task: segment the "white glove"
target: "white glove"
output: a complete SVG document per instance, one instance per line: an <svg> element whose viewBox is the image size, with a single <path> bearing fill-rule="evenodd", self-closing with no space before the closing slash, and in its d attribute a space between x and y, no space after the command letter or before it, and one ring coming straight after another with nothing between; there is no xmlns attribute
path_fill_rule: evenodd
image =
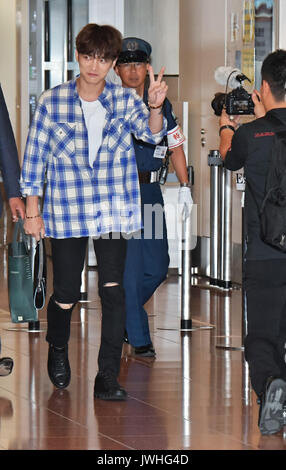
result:
<svg viewBox="0 0 286 470"><path fill-rule="evenodd" d="M178 203L180 208L181 214L185 219L190 215L193 203L190 187L186 187L182 186L184 187L180 187L178 195Z"/></svg>

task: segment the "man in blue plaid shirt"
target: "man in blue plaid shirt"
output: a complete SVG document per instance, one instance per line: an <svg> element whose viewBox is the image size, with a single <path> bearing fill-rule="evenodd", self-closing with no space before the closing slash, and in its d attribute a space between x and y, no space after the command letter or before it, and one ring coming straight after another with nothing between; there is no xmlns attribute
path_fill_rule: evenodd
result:
<svg viewBox="0 0 286 470"><path fill-rule="evenodd" d="M163 68L155 81L152 68L150 72L150 84L148 97L150 112L136 92L105 81L106 74L115 64L121 49L122 41L121 34L114 27L88 24L81 30L76 39L76 55L80 71L79 77L45 92L40 97L34 119L29 131L23 164L21 182L22 193L26 198L25 231L37 239L41 236L51 237L53 268L53 294L50 299L47 310L48 327L47 340L49 344L48 371L50 379L57 388L66 388L69 384L71 375L68 357L68 345L72 310L80 297L81 273L83 268L88 238L93 237L98 266L98 285L102 308L101 343L98 358L98 373L95 380L94 397L106 400L125 400L128 393L116 382L119 374L125 321L125 306L123 277L126 248L126 235L141 229L140 194L135 156L131 138L131 134L142 140L155 144L160 142L166 130L161 110L167 91L167 85L162 80ZM39 212L39 199L43 194L44 182L45 188L42 216Z"/></svg>

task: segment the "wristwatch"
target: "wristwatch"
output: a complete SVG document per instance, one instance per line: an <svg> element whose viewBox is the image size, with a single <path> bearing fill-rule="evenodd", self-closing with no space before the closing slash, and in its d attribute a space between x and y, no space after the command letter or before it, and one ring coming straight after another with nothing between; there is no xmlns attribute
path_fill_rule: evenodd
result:
<svg viewBox="0 0 286 470"><path fill-rule="evenodd" d="M219 136L221 135L221 131L225 129L229 129L233 131L234 132L235 132L235 128L233 126L229 125L224 125L220 127L219 132Z"/></svg>
<svg viewBox="0 0 286 470"><path fill-rule="evenodd" d="M191 189L191 185L188 181L188 183L180 183L180 187L187 187Z"/></svg>

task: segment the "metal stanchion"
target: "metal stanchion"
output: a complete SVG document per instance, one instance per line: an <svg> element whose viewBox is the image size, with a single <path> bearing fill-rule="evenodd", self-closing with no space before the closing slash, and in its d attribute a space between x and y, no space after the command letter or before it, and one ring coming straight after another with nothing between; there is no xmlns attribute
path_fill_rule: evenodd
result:
<svg viewBox="0 0 286 470"><path fill-rule="evenodd" d="M232 260L232 180L231 171L221 166L220 191L220 232L220 272L218 285L224 289L230 289L232 286L231 276Z"/></svg>
<svg viewBox="0 0 286 470"><path fill-rule="evenodd" d="M194 247L192 245L193 237L196 236L194 228L192 225L192 219L193 221L196 214L194 205L189 209L183 210L182 225L182 234L181 239L182 243L181 260L181 265L182 269L181 274L181 315L180 330L187 335L189 332L200 329L213 329L212 325L193 327L193 324L191 312L191 285L192 287L191 278L192 269L191 260L191 251ZM193 167L189 166L188 171L189 180L193 185L194 181ZM158 330L176 330L179 328L163 328L157 327ZM182 208L180 208L180 215ZM177 212L177 218L178 216L178 210Z"/></svg>
<svg viewBox="0 0 286 470"><path fill-rule="evenodd" d="M196 215L194 204L190 210L183 210L182 225L182 234L181 265L182 269L181 274L181 315L180 330L187 335L190 332L201 329L212 329L213 325L208 325L196 327L193 327L193 322L191 312L191 292L192 282L191 250L195 247L191 245L194 239L195 233L192 235L192 231L195 232L194 226L192 228L192 221ZM157 327L158 330L176 330L179 328L167 328ZM193 175L188 179L193 182ZM191 171L191 167L189 167L189 172Z"/></svg>
<svg viewBox="0 0 286 470"><path fill-rule="evenodd" d="M220 266L220 229L219 231L220 223L220 168L223 163L222 159L218 150L211 150L208 156L208 164L210 167L210 284L217 287L220 274L219 270Z"/></svg>
<svg viewBox="0 0 286 470"><path fill-rule="evenodd" d="M244 341L246 337L247 333L247 300L244 280L245 262L245 257L247 246L247 237L245 211L245 178L243 174L238 173L236 176L236 189L242 191L241 201L242 217L242 313L241 336L241 340L243 350L244 348ZM242 373L243 371L242 381L244 402L247 407L251 401L251 395L252 391L249 373L249 368L248 364L244 358L242 366L243 366Z"/></svg>
<svg viewBox="0 0 286 470"><path fill-rule="evenodd" d="M220 343L215 345L217 348L233 350L244 350L243 344L246 333L247 328L246 311L246 298L243 280L242 278L242 327L241 338L238 345L235 345L235 341L231 339L230 330L230 308L225 309L224 328L226 333L224 341L220 337ZM237 173L236 178L236 189L242 192L241 204L242 208L242 274L244 270L244 259L246 247L245 227L244 210L244 194L245 184L243 175ZM228 197L232 197L229 194Z"/></svg>
<svg viewBox="0 0 286 470"><path fill-rule="evenodd" d="M241 201L242 217L242 276L242 335L241 333L242 339L242 345L244 342L244 340L247 334L247 303L245 287L244 281L245 261L245 257L247 246L246 226L245 211L244 206L245 208L245 178L243 174L237 172L236 179L236 189L242 191Z"/></svg>
<svg viewBox="0 0 286 470"><path fill-rule="evenodd" d="M214 327L210 325L206 326L193 327L192 323L191 308L191 261L192 239L192 208L191 211L188 215L184 212L183 216L182 225L182 270L181 293L181 331L187 332L196 330L201 329L211 329Z"/></svg>
<svg viewBox="0 0 286 470"><path fill-rule="evenodd" d="M41 331L40 328L40 322L39 320L37 321L29 322L28 327L29 332L37 332Z"/></svg>
<svg viewBox="0 0 286 470"><path fill-rule="evenodd" d="M231 221L232 213L231 182L231 171L224 168L222 159L218 150L210 150L208 157L208 164L210 167L210 285L220 287L224 289L230 289L232 285L231 278L232 250L232 226Z"/></svg>
<svg viewBox="0 0 286 470"><path fill-rule="evenodd" d="M189 214L183 217L182 228L182 272L181 295L181 331L187 331L192 329L191 309L191 215Z"/></svg>
<svg viewBox="0 0 286 470"><path fill-rule="evenodd" d="M187 333L181 333L181 362L182 380L182 397L181 401L182 405L182 415L185 418L182 420L183 440L183 444L185 448L191 448L192 434L192 413L190 403L191 405L191 394L193 389L192 384L192 369L191 365L192 357L191 340L192 336Z"/></svg>

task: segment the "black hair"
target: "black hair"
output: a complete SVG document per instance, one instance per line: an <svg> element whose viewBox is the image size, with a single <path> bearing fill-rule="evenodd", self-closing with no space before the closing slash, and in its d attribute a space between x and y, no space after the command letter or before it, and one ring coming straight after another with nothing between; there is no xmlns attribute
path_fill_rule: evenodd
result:
<svg viewBox="0 0 286 470"><path fill-rule="evenodd" d="M265 80L269 85L273 96L276 101L284 101L286 92L286 50L279 49L274 52L270 53L263 62L261 70L261 74L262 80Z"/></svg>
<svg viewBox="0 0 286 470"><path fill-rule="evenodd" d="M108 60L113 60L118 57L122 47L122 34L115 28L108 25L98 25L94 23L89 23L79 32L76 38L76 48L79 54L97 55L95 56L103 57Z"/></svg>

